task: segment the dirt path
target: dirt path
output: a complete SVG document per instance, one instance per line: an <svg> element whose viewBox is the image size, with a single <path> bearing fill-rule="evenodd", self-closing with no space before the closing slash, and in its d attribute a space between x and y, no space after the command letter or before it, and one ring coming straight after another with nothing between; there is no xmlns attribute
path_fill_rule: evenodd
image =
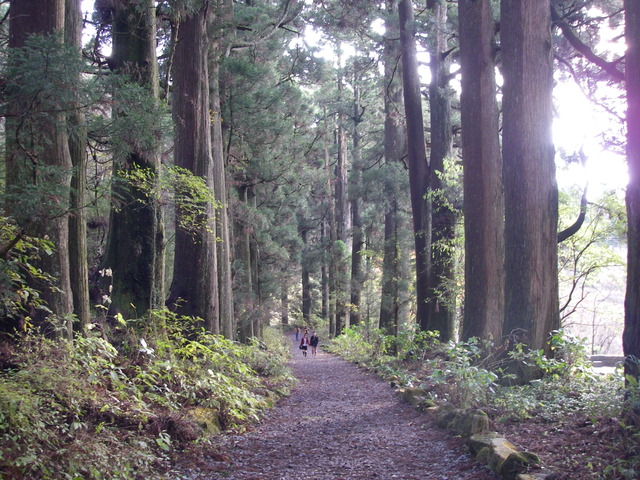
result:
<svg viewBox="0 0 640 480"><path fill-rule="evenodd" d="M203 472L195 478L201 479L262 480L362 480L366 479L437 480L497 480L498 476L472 459L462 441L437 428L428 416L420 414L395 395L387 383L349 363L319 350L317 358L305 357L294 345L295 339L291 337L293 354L292 367L300 382L290 397L283 400L263 420L255 429L243 435L224 436L227 465L218 472Z"/></svg>

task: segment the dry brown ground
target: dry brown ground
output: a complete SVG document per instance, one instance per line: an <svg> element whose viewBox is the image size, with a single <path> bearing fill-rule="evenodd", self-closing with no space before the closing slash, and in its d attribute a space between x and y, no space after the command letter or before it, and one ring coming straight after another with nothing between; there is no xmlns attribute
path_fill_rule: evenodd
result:
<svg viewBox="0 0 640 480"><path fill-rule="evenodd" d="M388 384L378 377L332 355L319 351L316 358L304 358L299 350L294 348L292 366L299 383L290 396L282 401L253 429L243 434L221 436L219 447L196 457L184 454L182 469L193 480L229 479L234 480L362 480L366 479L437 480L495 480L499 477L471 457L463 441L436 426L428 415L420 414L396 395Z"/></svg>

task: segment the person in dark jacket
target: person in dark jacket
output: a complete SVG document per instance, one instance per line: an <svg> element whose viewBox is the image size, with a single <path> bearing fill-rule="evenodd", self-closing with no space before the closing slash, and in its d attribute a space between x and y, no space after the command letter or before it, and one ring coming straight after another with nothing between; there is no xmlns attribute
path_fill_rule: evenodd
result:
<svg viewBox="0 0 640 480"><path fill-rule="evenodd" d="M307 357L307 351L310 344L310 340L307 334L305 333L301 339L299 348L302 350L303 356Z"/></svg>
<svg viewBox="0 0 640 480"><path fill-rule="evenodd" d="M309 340L309 343L311 347L311 355L312 357L316 357L317 353L317 347L319 343L319 338L315 331L314 331L311 336Z"/></svg>

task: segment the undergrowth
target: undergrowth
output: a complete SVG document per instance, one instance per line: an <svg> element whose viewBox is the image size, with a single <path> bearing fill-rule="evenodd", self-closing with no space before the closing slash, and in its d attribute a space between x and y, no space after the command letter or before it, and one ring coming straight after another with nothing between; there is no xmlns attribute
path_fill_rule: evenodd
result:
<svg viewBox="0 0 640 480"><path fill-rule="evenodd" d="M600 422L610 427L612 421L616 422L616 442L627 446L620 458L603 468L602 477L614 479L638 478L640 470L640 438L637 415L629 415L628 403L640 404L640 387L627 379L627 389L621 371L608 375L594 374L583 344L561 330L554 332L549 339L550 356L545 356L542 351L527 350L523 345L515 345L510 350L473 338L467 341L443 343L437 340L437 332L423 332L409 328L396 338L386 335L381 331L356 326L348 329L341 335L332 340L328 349L346 359L371 368L396 387L420 387L438 405L451 405L461 409L481 408L488 413L496 424L529 421L558 426L567 417L578 416L594 426Z"/></svg>
<svg viewBox="0 0 640 480"><path fill-rule="evenodd" d="M180 479L179 473L171 470L171 459L181 449L194 442L206 442L210 435L226 429L240 429L274 404L279 395L287 393L293 379L287 367L288 347L283 335L277 329L266 329L263 340L249 345L241 345L203 331L196 320L177 316L167 311L160 311L142 319L124 321L112 328L95 328L93 334L76 337L72 342L46 339L37 332L28 333L0 345L0 479L72 480L153 479Z"/></svg>

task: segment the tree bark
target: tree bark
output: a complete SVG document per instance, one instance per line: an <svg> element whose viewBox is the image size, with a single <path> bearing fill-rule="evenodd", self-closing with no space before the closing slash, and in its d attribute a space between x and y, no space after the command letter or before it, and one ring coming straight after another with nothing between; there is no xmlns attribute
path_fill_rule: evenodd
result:
<svg viewBox="0 0 640 480"><path fill-rule="evenodd" d="M299 215L299 232L303 247L303 253L301 261L301 276L302 298L302 317L305 325L309 325L311 320L311 310L312 306L311 289L311 274L309 266L308 251L309 253L308 230L309 230L304 220L303 215Z"/></svg>
<svg viewBox="0 0 640 480"><path fill-rule="evenodd" d="M361 213L362 204L361 189L362 177L361 138L359 127L361 121L360 90L357 84L358 73L354 71L353 97L353 123L352 146L352 167L350 199L352 224L352 246L350 282L350 310L349 321L350 325L358 325L361 321L361 305L362 289L364 281L363 262L364 236Z"/></svg>
<svg viewBox="0 0 640 480"><path fill-rule="evenodd" d="M446 342L455 338L455 299L456 293L453 287L455 270L455 252L453 246L457 216L455 207L451 205L451 199L447 198L442 176L445 172L445 160L452 155L451 99L452 93L449 85L449 73L450 61L447 53L449 49L447 38L447 2L438 0L433 2L431 7L435 22L430 59L430 66L432 79L429 87L430 123L430 188L433 193L431 219L432 226L428 330L439 331L439 339Z"/></svg>
<svg viewBox="0 0 640 480"><path fill-rule="evenodd" d="M231 264L232 259L231 250L231 241L229 227L228 200L222 128L219 63L214 61L212 67L211 88L212 135L213 157L214 190L219 206L217 213L218 222L217 227L219 241L217 243L220 317L221 332L226 338L235 339L235 319L234 315Z"/></svg>
<svg viewBox="0 0 640 480"><path fill-rule="evenodd" d="M103 266L113 271L110 314L120 313L126 318L137 318L148 310L164 306L164 220L161 206L135 185L127 184L126 179L122 178L122 172L148 171L150 175L157 175L160 167L159 149L157 143L147 148L137 143L130 145L131 154L114 159L113 175L116 180L113 185L108 240ZM113 70L143 87L151 98L158 99L159 92L156 50L156 29L155 6L153 0L129 0L117 5L113 12L112 34L113 48L110 65ZM119 108L113 115L126 115L126 105Z"/></svg>
<svg viewBox="0 0 640 480"><path fill-rule="evenodd" d="M431 226L429 194L429 182L430 170L426 152L416 45L415 40L415 25L412 0L401 0L398 8L403 71L403 92L406 117L410 190L412 209L414 238L415 242L417 321L422 329L428 329L428 306L430 259Z"/></svg>
<svg viewBox="0 0 640 480"><path fill-rule="evenodd" d="M76 102L74 109L67 116L69 135L69 147L73 168L71 182L70 206L72 213L69 219L70 280L74 304L74 312L79 322L80 330L84 330L90 320L89 282L88 265L86 218L86 203L87 135L86 120L84 114L80 109L80 105ZM65 25L65 43L76 48L80 56L82 44L82 23L81 0L66 0Z"/></svg>
<svg viewBox="0 0 640 480"><path fill-rule="evenodd" d="M211 150L211 131L209 109L209 98L207 19L209 13L206 7L186 18L182 18L177 25L177 42L175 50L173 70L173 94L172 111L175 127L174 164L204 179L208 188L214 190L213 161ZM214 206L210 203L206 205L205 218L198 219L201 224L195 232L176 226L173 276L168 303L178 314L202 317L206 331L216 334L220 333L218 289L218 269L216 250L216 215ZM180 207L176 206L176 218L180 216Z"/></svg>
<svg viewBox="0 0 640 480"><path fill-rule="evenodd" d="M509 335L517 332L523 342L535 349L547 348L546 342L551 331L559 328L557 261L558 194L555 178L554 149L551 136L553 75L552 64L550 5L548 0L534 2L501 0L501 43L504 83L503 92L503 160L505 196L505 320L503 335Z"/></svg>
<svg viewBox="0 0 640 480"><path fill-rule="evenodd" d="M399 26L397 14L397 0L387 0L386 5L387 16L385 22L386 33L384 40L384 107L385 111L384 132L384 145L385 167L391 170L401 162L406 150L406 134L403 121L402 81L401 63L400 61ZM400 300L398 287L401 275L400 266L400 245L398 231L399 218L398 187L393 180L394 176L390 174L384 183L385 194L388 199L384 216L384 239L380 313L379 326L389 335L398 335Z"/></svg>
<svg viewBox="0 0 640 480"><path fill-rule="evenodd" d="M464 340L475 337L497 342L501 339L504 311L504 201L502 179L502 159L500 150L493 43L494 27L490 0L459 0L460 56L462 76L461 108L465 243L465 302L461 336Z"/></svg>
<svg viewBox="0 0 640 480"><path fill-rule="evenodd" d="M252 318L256 305L254 279L251 257L251 240L253 225L249 225L247 218L240 218L236 213L234 223L234 256L235 260L234 293L236 320L238 326L239 340L244 343L253 336ZM250 204L253 197L250 193L253 187L247 183L237 185L238 203L244 206L247 211L252 208ZM244 182L240 178L238 182ZM245 177L244 181L249 182Z"/></svg>
<svg viewBox="0 0 640 480"><path fill-rule="evenodd" d="M349 297L349 261L347 252L349 251L350 211L348 199L348 164L347 154L346 119L344 114L339 112L337 122L337 161L335 169L335 209L336 241L333 245L333 253L336 270L336 308L335 312L336 324L336 335L341 334L344 328L348 327L349 311L348 301ZM343 89L343 80L340 75L338 79L338 88L341 98Z"/></svg>
<svg viewBox="0 0 640 480"><path fill-rule="evenodd" d="M626 356L632 355L640 359L640 197L640 4L633 0L625 0L626 38L627 47L625 72L626 78L627 102L627 158L629 174L629 181L626 191L626 203L628 228L627 239L627 283L625 301L625 322L623 336L623 349ZM625 362L625 373L637 377L640 373L636 365L632 362Z"/></svg>
<svg viewBox="0 0 640 480"><path fill-rule="evenodd" d="M22 228L34 229L28 233L52 240L55 250L49 254L43 252L41 259L35 265L54 277L54 288L48 285L41 285L32 279L33 287L38 290L51 311L52 315L42 310L37 313L36 323L42 323L48 318L57 317L66 337L72 338L72 324L70 314L74 311L70 277L69 242L69 195L72 164L66 127L65 105L60 105L56 99L52 99L50 104L41 105L42 112L32 111L30 100L10 97L7 107L6 144L6 187L8 192L22 194L32 185L46 191L48 182L54 182L56 188L51 187L42 200L42 211L29 213L32 218L21 218L18 203L7 203L7 214L15 216ZM32 35L50 36L52 42L59 42L64 31L65 13L65 0L36 1L32 0L10 2L9 21L9 49L24 47L28 38ZM22 60L9 51L9 63ZM49 177L42 167L52 167L56 171ZM40 72L45 76L49 72Z"/></svg>

